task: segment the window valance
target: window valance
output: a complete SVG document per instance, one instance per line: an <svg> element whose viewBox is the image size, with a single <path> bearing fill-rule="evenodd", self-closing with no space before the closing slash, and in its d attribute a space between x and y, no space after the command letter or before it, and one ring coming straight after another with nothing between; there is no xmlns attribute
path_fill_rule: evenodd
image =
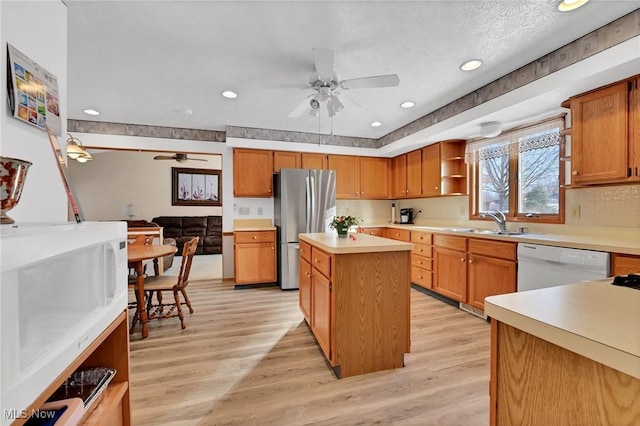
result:
<svg viewBox="0 0 640 426"><path fill-rule="evenodd" d="M563 140L561 133L565 126L564 122L564 118L558 118L542 123L530 126L502 134L496 137L484 139L468 143L466 147L465 159L467 163L475 163L479 161L508 156L513 157L517 157L519 153L540 149L560 144Z"/></svg>

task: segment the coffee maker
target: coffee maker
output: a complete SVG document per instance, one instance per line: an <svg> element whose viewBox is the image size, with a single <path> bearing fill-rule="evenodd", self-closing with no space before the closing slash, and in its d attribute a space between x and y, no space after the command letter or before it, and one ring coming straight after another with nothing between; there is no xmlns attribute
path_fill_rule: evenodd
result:
<svg viewBox="0 0 640 426"><path fill-rule="evenodd" d="M411 208L404 208L400 209L400 223L403 224L411 224L413 220L413 209Z"/></svg>

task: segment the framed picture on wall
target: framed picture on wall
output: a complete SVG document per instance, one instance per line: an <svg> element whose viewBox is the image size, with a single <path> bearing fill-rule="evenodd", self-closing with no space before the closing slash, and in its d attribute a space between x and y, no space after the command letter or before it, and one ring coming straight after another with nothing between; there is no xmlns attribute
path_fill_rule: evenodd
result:
<svg viewBox="0 0 640 426"><path fill-rule="evenodd" d="M221 195L221 170L181 168L172 167L172 205L185 206L222 206Z"/></svg>

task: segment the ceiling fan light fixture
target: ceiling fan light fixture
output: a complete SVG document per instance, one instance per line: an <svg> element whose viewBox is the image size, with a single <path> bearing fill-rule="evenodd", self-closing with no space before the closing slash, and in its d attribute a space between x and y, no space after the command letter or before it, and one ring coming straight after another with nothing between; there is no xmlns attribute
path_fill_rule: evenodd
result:
<svg viewBox="0 0 640 426"><path fill-rule="evenodd" d="M460 65L460 69L463 71L471 71L479 68L482 64L483 63L481 59L474 59L467 61Z"/></svg>
<svg viewBox="0 0 640 426"><path fill-rule="evenodd" d="M382 122L378 121L374 121L370 123L370 126L373 127L378 127L382 126Z"/></svg>
<svg viewBox="0 0 640 426"><path fill-rule="evenodd" d="M485 138L489 138L497 136L502 132L502 127L501 123L496 121L480 123L480 132L481 136Z"/></svg>
<svg viewBox="0 0 640 426"><path fill-rule="evenodd" d="M416 104L415 102L411 101L405 101L400 104L400 107L406 109L414 107Z"/></svg>
<svg viewBox="0 0 640 426"><path fill-rule="evenodd" d="M221 95L226 98L229 99L234 99L238 97L238 94L235 92L230 90L226 90L222 92L221 91Z"/></svg>
<svg viewBox="0 0 640 426"><path fill-rule="evenodd" d="M79 161L80 158L85 158L87 160L92 159L90 155L84 148L80 140L68 134L69 138L67 140L66 153L69 158Z"/></svg>
<svg viewBox="0 0 640 426"><path fill-rule="evenodd" d="M558 4L558 10L562 12L566 12L575 10L586 4L589 0L564 0Z"/></svg>

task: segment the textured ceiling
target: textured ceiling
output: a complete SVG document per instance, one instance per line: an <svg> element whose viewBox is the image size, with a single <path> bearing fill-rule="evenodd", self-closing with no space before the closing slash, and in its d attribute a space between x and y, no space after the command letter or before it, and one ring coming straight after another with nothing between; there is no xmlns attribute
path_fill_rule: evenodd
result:
<svg viewBox="0 0 640 426"><path fill-rule="evenodd" d="M558 13L556 0L415 1L328 1L322 2L294 1L68 1L68 118L222 131L226 125L352 136L378 138L640 7L640 1L591 1L573 13ZM303 89L313 68L312 46L335 50L335 69L342 79L397 73L401 79L398 87L348 91L347 107L330 121L324 108L319 119L304 113L299 119L286 117L312 91ZM468 74L459 70L459 64L471 58L482 58L485 66ZM220 92L228 88L240 94L234 101L220 97ZM404 110L398 105L407 99L416 102L414 109ZM96 119L81 111L91 107L103 113ZM378 129L368 126L374 119L384 122ZM190 117L184 114L186 109L194 111Z"/></svg>

